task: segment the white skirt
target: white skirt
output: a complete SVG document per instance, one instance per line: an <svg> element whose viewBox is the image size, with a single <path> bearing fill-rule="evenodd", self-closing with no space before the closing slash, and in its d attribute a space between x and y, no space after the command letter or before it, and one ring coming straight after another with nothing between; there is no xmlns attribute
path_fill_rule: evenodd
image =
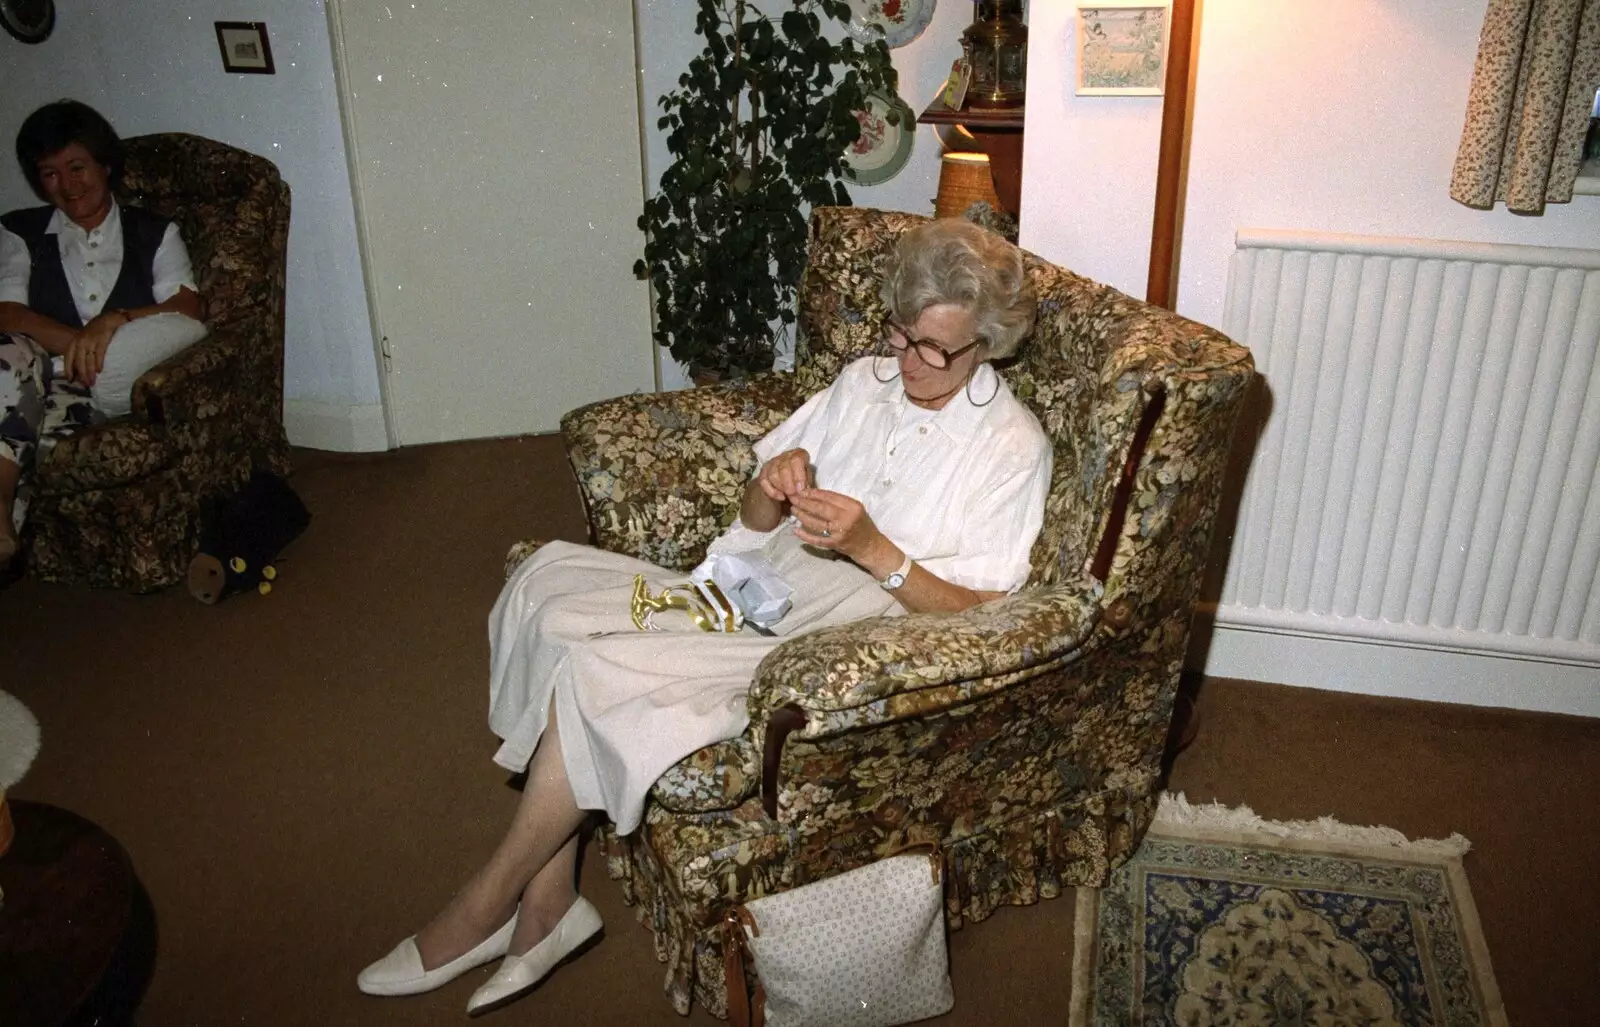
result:
<svg viewBox="0 0 1600 1027"><path fill-rule="evenodd" d="M702 632L682 611L663 611L654 618L660 632L640 632L631 621L634 576L642 573L653 592L686 582L687 576L629 557L560 541L545 546L513 573L488 618L491 648L490 727L503 741L494 762L513 772L525 769L543 732L553 698L567 774L579 808L604 811L623 835L638 827L648 790L665 770L700 747L739 735L748 725L746 700L755 669L767 653L789 636L870 617L901 614L905 611L871 576L846 559L816 557L785 528L768 539L763 552L794 591L793 607L777 627L778 637L763 636L748 628L734 634Z"/></svg>

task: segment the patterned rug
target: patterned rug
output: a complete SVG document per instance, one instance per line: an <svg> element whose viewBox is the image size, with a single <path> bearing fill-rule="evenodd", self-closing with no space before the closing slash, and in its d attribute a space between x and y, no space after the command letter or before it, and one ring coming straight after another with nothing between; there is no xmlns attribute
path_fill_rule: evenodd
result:
<svg viewBox="0 0 1600 1027"><path fill-rule="evenodd" d="M1070 1027L1210 1027L1254 1025L1292 1027L1506 1027L1507 1022L1462 865L1469 843L1458 834L1444 840L1409 841L1390 828L1349 827L1332 820L1280 823L1261 820L1246 807L1191 806L1181 794L1164 796L1155 823L1137 854L1101 889L1078 889Z"/></svg>

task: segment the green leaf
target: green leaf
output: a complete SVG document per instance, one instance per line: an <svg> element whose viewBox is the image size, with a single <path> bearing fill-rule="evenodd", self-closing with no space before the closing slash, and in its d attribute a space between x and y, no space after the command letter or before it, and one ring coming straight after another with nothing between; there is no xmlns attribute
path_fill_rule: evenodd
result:
<svg viewBox="0 0 1600 1027"><path fill-rule="evenodd" d="M781 22L784 34L790 39L798 43L803 44L815 37L810 24L803 13L797 10L791 10L784 13Z"/></svg>

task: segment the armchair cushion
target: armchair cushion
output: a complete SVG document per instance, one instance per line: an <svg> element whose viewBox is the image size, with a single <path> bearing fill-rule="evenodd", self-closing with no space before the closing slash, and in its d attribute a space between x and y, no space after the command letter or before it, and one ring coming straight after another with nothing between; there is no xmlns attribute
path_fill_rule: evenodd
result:
<svg viewBox="0 0 1600 1027"><path fill-rule="evenodd" d="M769 373L722 385L673 393L632 395L579 408L562 418L562 428L596 545L603 549L628 554L666 568L688 570L703 560L706 548L736 516L744 487L757 462L751 445L799 407L807 396L792 375Z"/></svg>

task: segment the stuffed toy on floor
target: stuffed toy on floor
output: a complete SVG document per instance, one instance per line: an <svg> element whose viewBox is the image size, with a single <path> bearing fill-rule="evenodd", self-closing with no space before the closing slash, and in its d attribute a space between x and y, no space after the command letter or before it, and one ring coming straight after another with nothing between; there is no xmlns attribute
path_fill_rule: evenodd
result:
<svg viewBox="0 0 1600 1027"><path fill-rule="evenodd" d="M200 550L189 565L187 581L190 593L203 603L213 604L239 591L253 588L263 594L270 592L277 574L273 562L284 547L304 531L311 517L301 500L280 476L259 470L240 492L220 505L208 518L201 532Z"/></svg>

